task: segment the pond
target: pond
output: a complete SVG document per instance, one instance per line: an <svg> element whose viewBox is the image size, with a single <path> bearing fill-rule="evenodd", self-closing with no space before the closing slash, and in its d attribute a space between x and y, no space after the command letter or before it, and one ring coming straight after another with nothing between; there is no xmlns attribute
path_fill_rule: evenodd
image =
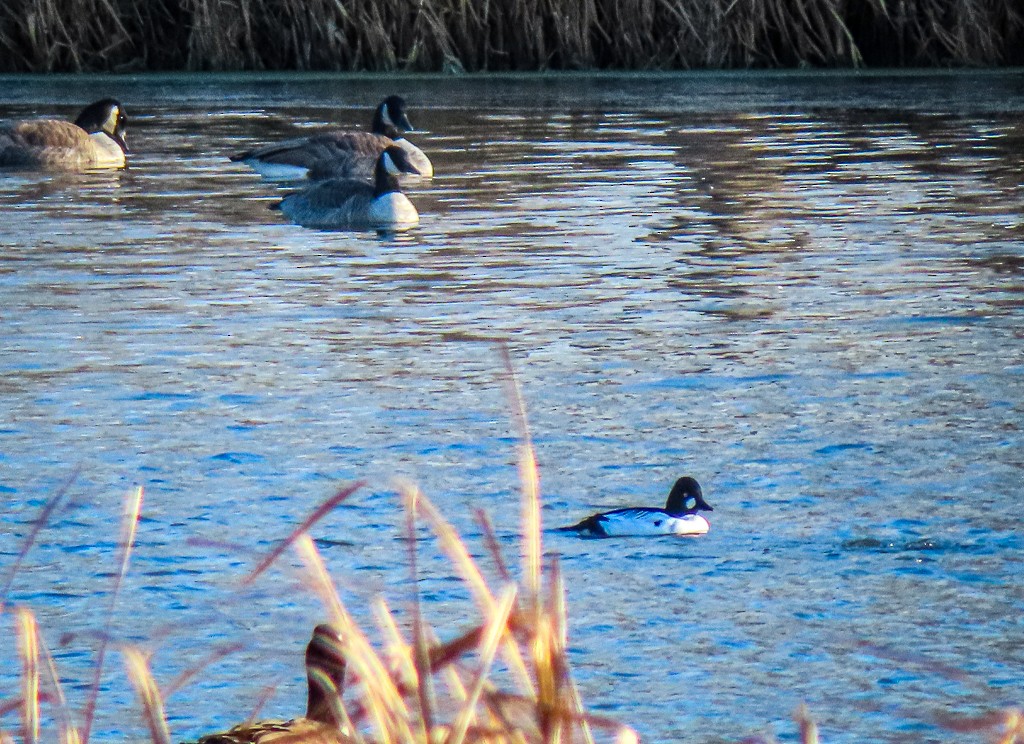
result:
<svg viewBox="0 0 1024 744"><path fill-rule="evenodd" d="M400 611L410 594L395 477L412 478L484 556L473 509L489 512L513 561L519 519L516 435L495 340L507 341L527 406L539 462L546 528L622 505L660 505L677 476L696 476L713 508L706 537L590 540L548 532L544 549L560 556L568 587L571 662L589 707L635 726L646 741L724 742L769 733L794 742L793 709L806 701L828 742L948 742L941 713L976 715L1024 700L1024 534L1024 76L1014 73L717 74L489 77L259 76L5 77L0 119L74 114L87 101L113 94L129 111L130 169L80 175L0 174L0 247L0 582L5 580L46 500L67 487L69 505L52 516L14 579L9 598L33 608L75 705L81 705L110 601L122 502L135 484L146 490L136 553L112 622L113 639L152 648L155 675L164 684L224 642L246 644L166 701L175 742L243 720L269 685L275 685L263 715L292 716L303 709L301 653L311 627L326 615L284 558L250 590L240 579L325 498L356 478L368 483L313 531L347 603L370 623L369 601L381 592ZM287 190L226 159L232 152L332 125L364 129L378 101L401 93L437 176L408 190L422 221L397 234L303 230L267 208ZM423 558L425 612L448 638L474 619L466 591L439 556ZM142 719L116 653L107 660L94 737L146 739ZM18 694L14 641L0 643L0 699Z"/></svg>

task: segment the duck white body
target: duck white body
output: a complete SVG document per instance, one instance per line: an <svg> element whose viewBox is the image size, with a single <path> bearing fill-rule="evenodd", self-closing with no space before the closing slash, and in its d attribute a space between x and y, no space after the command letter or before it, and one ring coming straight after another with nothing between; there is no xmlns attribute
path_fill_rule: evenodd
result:
<svg viewBox="0 0 1024 744"><path fill-rule="evenodd" d="M276 207L291 220L304 227L327 229L347 227L400 228L415 226L419 221L418 211L400 189L397 176L401 173L416 173L402 149L393 146L382 152L376 163L374 185L354 179L330 179L317 182L306 189L286 196Z"/></svg>
<svg viewBox="0 0 1024 744"><path fill-rule="evenodd" d="M0 167L15 168L38 168L52 170L79 171L93 169L121 168L125 166L127 146L124 131L126 116L120 103L112 99L104 99L84 108L74 123L65 121L46 119L17 122L0 128Z"/></svg>
<svg viewBox="0 0 1024 744"><path fill-rule="evenodd" d="M668 498L665 508L643 507L622 508L593 515L574 525L560 528L560 531L572 531L582 535L598 537L651 536L669 535L682 536L698 536L708 533L710 526L708 520L696 512L700 510L714 511L704 500L700 487L694 478L684 477L677 480Z"/></svg>
<svg viewBox="0 0 1024 744"><path fill-rule="evenodd" d="M703 535L709 531L710 525L707 519L697 514L673 515L663 509L645 508L627 508L608 512L590 517L597 521L596 530L588 530L592 535L607 537L630 536L648 536L667 535L688 536Z"/></svg>
<svg viewBox="0 0 1024 744"><path fill-rule="evenodd" d="M372 178L377 158L388 147L397 145L406 151L419 176L429 177L433 175L432 164L421 150L404 138L404 132L414 130L406 114L406 104L400 96L390 96L376 108L370 132L356 132L340 130L324 132L310 137L298 138L258 148L231 156L232 161L244 163L268 179L281 181L296 180L308 177L317 180L335 178Z"/></svg>

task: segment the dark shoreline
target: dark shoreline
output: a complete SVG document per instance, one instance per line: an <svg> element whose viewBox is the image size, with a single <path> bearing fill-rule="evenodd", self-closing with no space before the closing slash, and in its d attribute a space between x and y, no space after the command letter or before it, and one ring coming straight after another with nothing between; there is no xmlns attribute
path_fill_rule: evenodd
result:
<svg viewBox="0 0 1024 744"><path fill-rule="evenodd" d="M0 88L5 92L0 119L52 115L74 116L85 102L108 96L118 97L136 115L151 107L176 107L193 101L205 105L229 95L232 107L250 107L254 111L305 108L314 119L316 109L352 110L350 121L363 121L367 108L391 94L405 95L417 109L472 109L492 112L522 106L562 111L579 109L581 93L595 110L616 110L625 105L651 112L708 112L739 107L751 111L861 110L912 110L925 114L953 114L984 111L1005 114L1024 111L1024 68L1002 68L957 70L916 68L875 70L763 70L753 71L476 73L457 75L430 73L328 73L316 72L146 73L0 74ZM844 86L844 95L836 96L836 85Z"/></svg>

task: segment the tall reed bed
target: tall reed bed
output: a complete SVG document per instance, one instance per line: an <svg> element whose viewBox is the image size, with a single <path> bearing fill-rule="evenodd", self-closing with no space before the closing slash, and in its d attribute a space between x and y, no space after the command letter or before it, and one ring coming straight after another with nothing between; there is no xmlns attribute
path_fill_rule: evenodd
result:
<svg viewBox="0 0 1024 744"><path fill-rule="evenodd" d="M415 71L522 71L556 69L670 69L817 66L970 66L1024 64L1024 10L1017 0L705 0L369 0L28 0L6 0L0 4L0 71L250 70Z"/></svg>

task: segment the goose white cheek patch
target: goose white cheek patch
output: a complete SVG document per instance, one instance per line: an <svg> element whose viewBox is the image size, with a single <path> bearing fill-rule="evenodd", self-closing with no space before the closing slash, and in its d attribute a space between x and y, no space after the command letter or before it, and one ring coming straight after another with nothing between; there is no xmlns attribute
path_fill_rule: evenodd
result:
<svg viewBox="0 0 1024 744"><path fill-rule="evenodd" d="M117 122L121 112L117 106L111 108L110 114L104 124L103 129L109 132L115 132L117 128Z"/></svg>
<svg viewBox="0 0 1024 744"><path fill-rule="evenodd" d="M402 174L402 171L397 167L389 154L385 153L382 156L387 173L397 176Z"/></svg>

